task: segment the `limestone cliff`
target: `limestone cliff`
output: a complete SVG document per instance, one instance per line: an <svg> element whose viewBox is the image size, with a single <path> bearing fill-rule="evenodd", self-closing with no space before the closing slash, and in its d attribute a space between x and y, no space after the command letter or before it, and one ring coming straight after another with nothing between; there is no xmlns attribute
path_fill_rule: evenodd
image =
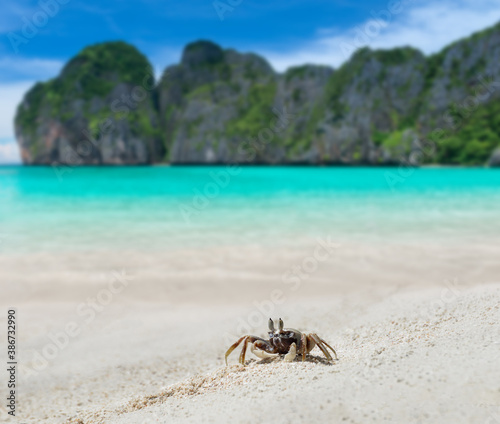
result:
<svg viewBox="0 0 500 424"><path fill-rule="evenodd" d="M45 83L38 83L28 92L19 106L15 120L15 129L23 160L25 164L100 165L146 164L162 160L164 149L157 123L157 114L153 100L154 82L151 66L145 57L133 47L122 42L100 44L85 48L65 66L58 77Z"/></svg>
<svg viewBox="0 0 500 424"><path fill-rule="evenodd" d="M154 82L148 60L133 47L121 42L99 44L85 49L68 63L57 78L45 83L39 83L28 92L18 110L16 118L16 131L24 162L30 164L72 163L77 164L142 164L164 162L176 164L252 163L259 164L360 164L373 165L434 163L471 165L498 164L498 149L500 145L500 24L452 44L430 58L410 47L382 50L360 49L338 69L315 65L296 66L281 74L274 71L265 59L254 54L225 49L209 41L197 41L186 46L179 64L167 67L158 83Z"/></svg>

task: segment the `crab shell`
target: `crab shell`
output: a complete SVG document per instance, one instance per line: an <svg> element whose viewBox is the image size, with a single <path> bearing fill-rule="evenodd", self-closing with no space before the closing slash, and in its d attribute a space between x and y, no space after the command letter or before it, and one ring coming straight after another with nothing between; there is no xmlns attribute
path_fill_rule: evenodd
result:
<svg viewBox="0 0 500 424"><path fill-rule="evenodd" d="M302 333L298 330L290 328L285 328L278 330L269 332L269 342L276 350L278 354L286 354L289 352L292 345L294 342L298 347L301 342Z"/></svg>

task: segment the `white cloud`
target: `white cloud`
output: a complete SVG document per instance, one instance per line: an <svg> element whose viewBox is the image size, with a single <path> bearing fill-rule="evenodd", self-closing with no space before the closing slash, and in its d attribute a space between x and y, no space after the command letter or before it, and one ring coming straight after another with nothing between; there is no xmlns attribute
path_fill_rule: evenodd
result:
<svg viewBox="0 0 500 424"><path fill-rule="evenodd" d="M33 85L33 81L26 81L22 82L9 84L0 84L0 164L5 163L17 163L21 162L19 149L15 141L14 132L14 117L17 106L21 101L27 90Z"/></svg>
<svg viewBox="0 0 500 424"><path fill-rule="evenodd" d="M57 76L63 66L63 62L59 60L44 59L36 58L26 58L15 56L5 56L0 58L0 81L5 81L32 80L43 81Z"/></svg>
<svg viewBox="0 0 500 424"><path fill-rule="evenodd" d="M14 137L14 116L18 105L21 101L24 95L33 84L33 81L24 81L22 82L7 84L0 84L0 138Z"/></svg>
<svg viewBox="0 0 500 424"><path fill-rule="evenodd" d="M379 15L384 21L378 19L370 13L362 23L342 32L337 29L321 29L316 39L294 50L286 52L266 51L260 51L278 71L282 71L291 66L307 63L324 64L337 67L348 59L354 49L367 45L373 48L390 48L408 45L419 49L428 54L439 50L448 44L472 33L493 25L500 20L500 3L496 0L468 0L435 2L412 0L402 0L401 5L401 10L397 13ZM373 10L374 14L382 13L381 9ZM393 1L387 1L387 10Z"/></svg>
<svg viewBox="0 0 500 424"><path fill-rule="evenodd" d="M17 144L14 139L12 139L6 143L0 143L0 164L11 164L20 163L21 161L20 153L19 148Z"/></svg>

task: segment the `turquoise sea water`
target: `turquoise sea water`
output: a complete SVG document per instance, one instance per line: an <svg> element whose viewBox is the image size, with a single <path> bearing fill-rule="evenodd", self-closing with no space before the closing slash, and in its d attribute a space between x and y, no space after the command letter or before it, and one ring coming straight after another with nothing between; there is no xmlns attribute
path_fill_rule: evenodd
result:
<svg viewBox="0 0 500 424"><path fill-rule="evenodd" d="M421 169L400 171L396 168L241 167L230 169L226 167L164 167L74 168L63 174L50 167L0 167L0 248L3 252L56 250L73 251L103 248L154 249L242 243L272 243L303 237L330 236L358 241L395 239L400 240L418 239L459 241L500 236L500 170L486 169Z"/></svg>

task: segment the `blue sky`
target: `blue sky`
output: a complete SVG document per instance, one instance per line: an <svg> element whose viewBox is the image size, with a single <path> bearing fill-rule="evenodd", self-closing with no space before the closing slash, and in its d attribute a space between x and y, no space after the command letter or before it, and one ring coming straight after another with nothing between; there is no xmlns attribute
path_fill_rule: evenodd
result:
<svg viewBox="0 0 500 424"><path fill-rule="evenodd" d="M242 51L253 51L264 55L279 72L290 66L303 63L318 63L339 66L358 47L368 45L374 48L387 48L404 45L412 45L427 53L435 52L452 41L500 21L500 3L496 0L444 0L440 1L418 0L284 0L280 1L224 0L186 0L182 1L160 0L111 0L106 2L73 0L13 0L3 2L0 18L0 162L19 161L18 151L14 141L12 120L16 107L25 91L37 80L46 80L57 75L63 64L85 46L98 42L121 39L136 45L148 57L158 73L167 65L177 62L186 43L199 39L210 39L226 47L232 47Z"/></svg>

